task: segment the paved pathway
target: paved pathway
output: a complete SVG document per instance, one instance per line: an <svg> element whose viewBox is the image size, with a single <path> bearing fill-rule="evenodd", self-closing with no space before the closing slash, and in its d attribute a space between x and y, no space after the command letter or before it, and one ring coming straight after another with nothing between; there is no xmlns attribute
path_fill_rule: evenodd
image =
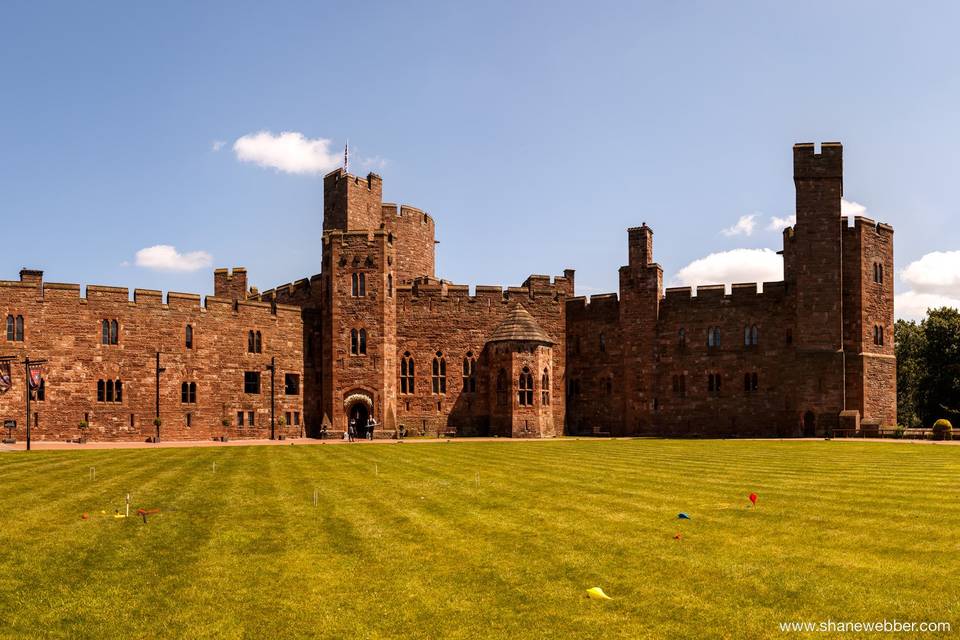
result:
<svg viewBox="0 0 960 640"><path fill-rule="evenodd" d="M209 440L191 441L164 441L159 443L133 442L91 442L80 444L57 441L32 441L32 450L74 450L165 448L253 446L302 446L329 445L338 446L345 445L368 446L405 443L410 444L485 442L504 442L525 443L564 440L580 440L619 439L617 438L596 438L571 436L561 438L531 439L495 438L491 437L447 438L413 438L400 441L392 439L358 440L352 443L339 439L320 440L307 438L289 439L284 441L265 439L244 439L221 442ZM960 445L960 440L942 441L868 438L836 438L832 442L870 442L894 444L944 445ZM25 442L19 441L13 445L0 445L0 452L25 451ZM791 438L778 441L819 441L823 438ZM774 439L744 439L758 442L757 440L774 441Z"/></svg>

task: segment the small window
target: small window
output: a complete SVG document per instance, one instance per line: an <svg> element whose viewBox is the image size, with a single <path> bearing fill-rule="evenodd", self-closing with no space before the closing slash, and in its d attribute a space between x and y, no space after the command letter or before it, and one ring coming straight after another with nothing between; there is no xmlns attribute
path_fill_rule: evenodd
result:
<svg viewBox="0 0 960 640"><path fill-rule="evenodd" d="M367 353L367 333L365 329L359 329L359 354L364 355Z"/></svg>
<svg viewBox="0 0 960 640"><path fill-rule="evenodd" d="M15 322L14 341L24 341L24 318L21 314L15 317Z"/></svg>
<svg viewBox="0 0 960 640"><path fill-rule="evenodd" d="M291 373L286 373L284 379L285 395L299 395L300 389L300 378L299 374Z"/></svg>
<svg viewBox="0 0 960 640"><path fill-rule="evenodd" d="M101 343L105 345L117 345L119 340L119 326L117 320L103 320L101 323Z"/></svg>
<svg viewBox="0 0 960 640"><path fill-rule="evenodd" d="M364 297L366 294L365 277L365 273L353 272L351 279L351 295L354 297Z"/></svg>
<svg viewBox="0 0 960 640"><path fill-rule="evenodd" d="M285 424L289 426L293 425L292 418L292 412L286 412L285 415Z"/></svg>
<svg viewBox="0 0 960 640"><path fill-rule="evenodd" d="M8 315L6 318L6 339L9 341L15 341L15 319L13 315Z"/></svg>
<svg viewBox="0 0 960 640"><path fill-rule="evenodd" d="M255 334L253 330L248 331L248 345L247 349L248 353L255 353Z"/></svg>
<svg viewBox="0 0 960 640"><path fill-rule="evenodd" d="M684 328L680 328L678 331L678 348L681 350L685 350L687 345L686 342L686 333Z"/></svg>
<svg viewBox="0 0 960 640"><path fill-rule="evenodd" d="M877 324L874 328L874 341L875 345L879 346L883 346L884 342L884 328Z"/></svg>
<svg viewBox="0 0 960 640"><path fill-rule="evenodd" d="M605 336L603 332L600 332L599 337L599 351L602 353L606 351L606 347Z"/></svg>
<svg viewBox="0 0 960 640"><path fill-rule="evenodd" d="M879 284L883 284L883 267L882 263L874 263L874 282Z"/></svg>
<svg viewBox="0 0 960 640"><path fill-rule="evenodd" d="M300 412L295 411L293 414L293 423L296 427L300 425Z"/></svg>
<svg viewBox="0 0 960 640"><path fill-rule="evenodd" d="M248 426L255 426L255 412L253 411L248 411L247 414L247 420Z"/></svg>
<svg viewBox="0 0 960 640"><path fill-rule="evenodd" d="M758 391L758 374L755 372L749 372L744 374L744 391L747 393L752 393Z"/></svg>
<svg viewBox="0 0 960 640"><path fill-rule="evenodd" d="M533 406L533 378L528 367L524 367L521 372L519 377L518 392L518 404L521 406Z"/></svg>
<svg viewBox="0 0 960 640"><path fill-rule="evenodd" d="M393 296L393 278L392 274L388 274L387 277L387 286L388 296L391 297Z"/></svg>
<svg viewBox="0 0 960 640"><path fill-rule="evenodd" d="M185 328L185 349L193 349L193 328L191 324L187 324Z"/></svg>
<svg viewBox="0 0 960 640"><path fill-rule="evenodd" d="M122 402L123 384L121 380L115 380L115 402L119 403Z"/></svg>
<svg viewBox="0 0 960 640"><path fill-rule="evenodd" d="M708 329L708 337L707 344L708 348L720 348L720 332L719 327L712 327Z"/></svg>
<svg viewBox="0 0 960 640"><path fill-rule="evenodd" d="M197 384L194 382L183 382L181 386L181 402L187 404L195 404L197 401Z"/></svg>
<svg viewBox="0 0 960 640"><path fill-rule="evenodd" d="M97 385L97 402L106 402L105 388L105 384L104 380L98 380Z"/></svg>
<svg viewBox="0 0 960 640"><path fill-rule="evenodd" d="M119 326L117 320L112 320L110 324L110 345L117 345L119 341Z"/></svg>
<svg viewBox="0 0 960 640"><path fill-rule="evenodd" d="M744 345L748 347L757 346L759 339L759 328L755 325L749 325L744 327Z"/></svg>
<svg viewBox="0 0 960 640"><path fill-rule="evenodd" d="M712 373L708 375L708 392L715 395L719 395L721 388L721 378L720 374L716 373Z"/></svg>
<svg viewBox="0 0 960 640"><path fill-rule="evenodd" d="M541 404L544 406L550 406L550 390L548 370L545 368L542 375L541 382Z"/></svg>
<svg viewBox="0 0 960 640"><path fill-rule="evenodd" d="M243 427L244 425L244 412L242 411L238 411L237 414L237 426L239 427Z"/></svg>
<svg viewBox="0 0 960 640"><path fill-rule="evenodd" d="M255 353L262 353L262 336L260 331L255 331Z"/></svg>
<svg viewBox="0 0 960 640"><path fill-rule="evenodd" d="M244 392L248 394L260 394L260 372L256 371L248 371L244 373Z"/></svg>
<svg viewBox="0 0 960 640"><path fill-rule="evenodd" d="M192 425L192 415L191 413L187 413L185 417L186 419L186 427L191 427Z"/></svg>

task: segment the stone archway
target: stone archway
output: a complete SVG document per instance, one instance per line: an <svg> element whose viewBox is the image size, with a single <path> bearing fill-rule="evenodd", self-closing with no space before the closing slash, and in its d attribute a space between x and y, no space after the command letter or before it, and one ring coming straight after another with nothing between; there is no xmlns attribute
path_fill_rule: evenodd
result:
<svg viewBox="0 0 960 640"><path fill-rule="evenodd" d="M373 408L374 407L372 398L366 392L353 392L346 397L344 401L344 408L346 415L348 429L352 420L355 427L355 437L360 438L365 437L367 432L367 425L369 418L374 417Z"/></svg>

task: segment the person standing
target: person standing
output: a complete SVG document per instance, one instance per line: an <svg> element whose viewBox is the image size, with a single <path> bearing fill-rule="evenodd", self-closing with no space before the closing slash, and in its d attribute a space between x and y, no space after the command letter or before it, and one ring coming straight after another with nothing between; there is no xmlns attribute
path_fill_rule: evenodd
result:
<svg viewBox="0 0 960 640"><path fill-rule="evenodd" d="M355 418L350 418L348 425L348 441L353 443L356 433L356 422Z"/></svg>
<svg viewBox="0 0 960 640"><path fill-rule="evenodd" d="M374 430L376 425L376 421L372 416L368 419L366 435L368 440L372 441L373 439Z"/></svg>

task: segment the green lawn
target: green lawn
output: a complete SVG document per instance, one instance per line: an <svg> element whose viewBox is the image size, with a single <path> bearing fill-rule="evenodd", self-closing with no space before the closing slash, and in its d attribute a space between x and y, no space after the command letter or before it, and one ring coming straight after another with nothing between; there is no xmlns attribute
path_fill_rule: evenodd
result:
<svg viewBox="0 0 960 640"><path fill-rule="evenodd" d="M567 440L546 442L351 445L0 453L0 637L182 638L389 637L611 638L616 637L802 637L778 632L778 621L873 620L949 621L960 630L960 447L870 443L747 441ZM160 507L162 514L149 520L112 518L128 491L135 507ZM601 586L614 601L587 600L585 588ZM757 508L747 508L750 491L760 494ZM682 510L693 519L677 521Z"/></svg>

